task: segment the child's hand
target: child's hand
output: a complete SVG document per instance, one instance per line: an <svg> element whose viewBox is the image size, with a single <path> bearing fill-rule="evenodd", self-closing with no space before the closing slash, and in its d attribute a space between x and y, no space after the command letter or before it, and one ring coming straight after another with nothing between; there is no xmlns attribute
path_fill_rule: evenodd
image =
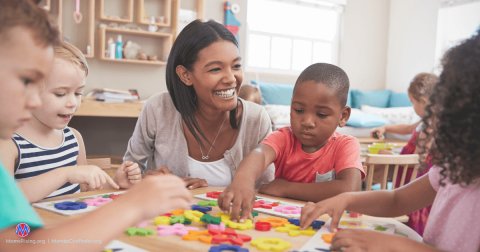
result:
<svg viewBox="0 0 480 252"><path fill-rule="evenodd" d="M233 202L231 214L231 220L237 221L238 219L240 208L242 209L242 214L239 221L240 223L244 223L246 219L253 219L252 212L255 199L255 192L254 187L245 186L245 184L237 184L236 182L232 182L218 197L218 205L221 210L225 213L230 213L230 203Z"/></svg>
<svg viewBox="0 0 480 252"><path fill-rule="evenodd" d="M185 183L186 183L186 187L190 190L191 190L202 187L208 187L208 184L206 180L205 179L195 178L188 178L184 177L186 178L182 178Z"/></svg>
<svg viewBox="0 0 480 252"><path fill-rule="evenodd" d="M343 193L334 197L315 203L309 202L302 208L300 220L300 229L303 230L307 228L311 223L322 215L326 213L332 218L330 228L332 232L336 232L338 225L339 221L348 205L348 201L346 196Z"/></svg>
<svg viewBox="0 0 480 252"><path fill-rule="evenodd" d="M386 133L386 128L383 126L375 128L370 132L370 137L372 138L379 139L383 139L384 137L385 131Z"/></svg>
<svg viewBox="0 0 480 252"><path fill-rule="evenodd" d="M171 175L152 175L145 178L139 183L133 186L124 196L120 197L117 200L123 199L128 205L137 207L137 209L141 214L139 221L149 219L170 211L177 209L190 209L190 205L192 198L191 193L186 189L186 185L181 178Z"/></svg>
<svg viewBox="0 0 480 252"><path fill-rule="evenodd" d="M396 235L384 234L380 232L365 230L343 229L337 232L332 239L332 250L341 251L360 251L377 252L390 251L396 247L401 247L401 245L395 245L400 244L407 238Z"/></svg>
<svg viewBox="0 0 480 252"><path fill-rule="evenodd" d="M97 166L91 165L84 165L82 166L74 166L66 168L67 172L66 177L67 181L73 184L77 183L82 184L86 184L89 190L101 190L103 184L108 183L115 189L119 189L119 186L114 182L110 176Z"/></svg>
<svg viewBox="0 0 480 252"><path fill-rule="evenodd" d="M129 161L125 161L117 170L116 174L115 175L115 179L114 179L120 187L121 188L126 189L130 188L133 184L140 182L142 175L141 176L141 171L139 167L136 163Z"/></svg>
<svg viewBox="0 0 480 252"><path fill-rule="evenodd" d="M288 182L289 184L289 181L282 179L274 179L274 180L267 184L263 184L259 190L258 192L264 194L280 197L284 197L283 189L284 189L287 187L285 186Z"/></svg>

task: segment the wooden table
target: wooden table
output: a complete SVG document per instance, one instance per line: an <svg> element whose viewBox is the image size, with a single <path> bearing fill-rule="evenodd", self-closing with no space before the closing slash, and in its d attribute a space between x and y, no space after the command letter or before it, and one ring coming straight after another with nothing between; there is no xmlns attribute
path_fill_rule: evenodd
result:
<svg viewBox="0 0 480 252"><path fill-rule="evenodd" d="M155 231L156 235L146 237L138 236L129 236L124 233L115 239L140 248L151 251L208 251L212 245L203 243L198 241L186 241L182 240L181 236L159 236ZM281 238L291 243L291 248L284 251L299 250L312 236L302 235L295 237L291 237L286 233L275 232L273 228L270 232L262 232L254 229L248 230L234 230L238 233L249 235L254 239L261 237L276 237ZM71 216L65 216L44 210L36 208L35 209L44 222L46 227L58 225L59 224L81 216L82 214ZM89 196L92 195L116 192L116 190L102 190L87 192L64 196L54 197L40 202ZM203 194L210 191L222 191L224 187L208 187L191 190L192 195ZM301 201L276 197L257 193L257 195L288 202L299 204L305 204L305 202ZM247 248L251 251L260 251L249 242L245 242L242 247ZM153 218L148 221L148 228L157 231ZM275 217L260 212L258 217L253 218L257 220L261 218ZM201 231L206 229L203 225L193 222L190 226L199 227ZM219 207L215 207L208 214L214 215L220 212ZM331 218L327 215L323 215L317 220L327 221ZM193 203L198 203L199 199L194 198ZM345 213L343 217L349 217ZM357 218L361 220L362 216ZM108 243L104 241L105 245Z"/></svg>

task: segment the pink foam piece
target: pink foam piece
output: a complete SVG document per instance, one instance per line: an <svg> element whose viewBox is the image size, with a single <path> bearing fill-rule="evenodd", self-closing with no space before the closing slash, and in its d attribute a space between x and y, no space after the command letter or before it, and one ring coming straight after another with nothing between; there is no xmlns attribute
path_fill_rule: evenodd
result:
<svg viewBox="0 0 480 252"><path fill-rule="evenodd" d="M106 204L108 202L113 201L113 199L109 198L94 198L92 199L85 199L84 202L85 203L90 206L100 206Z"/></svg>
<svg viewBox="0 0 480 252"><path fill-rule="evenodd" d="M354 212L350 212L350 217L354 217L355 218L359 216L359 214Z"/></svg>
<svg viewBox="0 0 480 252"><path fill-rule="evenodd" d="M171 226L169 225L158 225L157 227L160 231L157 233L160 235L181 235L179 236L187 235L189 230L192 230L199 231L199 228L193 227L186 227L182 224L178 223Z"/></svg>
<svg viewBox="0 0 480 252"><path fill-rule="evenodd" d="M146 227L147 225L147 221L143 221L145 222L142 222L136 226L137 228L142 227Z"/></svg>
<svg viewBox="0 0 480 252"><path fill-rule="evenodd" d="M224 231L225 229L225 223L222 222L220 225L212 224L207 224L207 229L219 230Z"/></svg>
<svg viewBox="0 0 480 252"><path fill-rule="evenodd" d="M279 207L275 207L274 210L276 212L280 212L286 214L300 214L301 212L301 208L293 206L277 206Z"/></svg>

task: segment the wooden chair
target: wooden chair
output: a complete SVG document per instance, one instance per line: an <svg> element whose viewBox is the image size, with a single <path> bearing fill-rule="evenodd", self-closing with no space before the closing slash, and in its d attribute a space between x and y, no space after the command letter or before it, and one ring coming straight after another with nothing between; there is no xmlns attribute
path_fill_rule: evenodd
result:
<svg viewBox="0 0 480 252"><path fill-rule="evenodd" d="M389 155L367 154L365 162L366 167L368 167L367 176L367 180L366 191L370 191L372 186L374 170L375 165L384 165L384 174L383 179L381 185L382 185L381 189L387 189L388 170L390 165L395 165L394 167L392 183L392 190L395 189L395 186L397 178L398 169L400 165L404 167L401 178L400 187L404 185L405 180L407 171L409 166L413 166L413 171L411 176L410 181L412 181L416 178L419 165L419 154L397 155Z"/></svg>

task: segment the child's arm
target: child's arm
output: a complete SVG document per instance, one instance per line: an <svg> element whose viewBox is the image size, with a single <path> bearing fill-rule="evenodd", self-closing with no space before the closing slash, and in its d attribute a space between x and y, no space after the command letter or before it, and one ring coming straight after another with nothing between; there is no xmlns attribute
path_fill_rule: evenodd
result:
<svg viewBox="0 0 480 252"><path fill-rule="evenodd" d="M167 175L163 176L150 176L134 187L129 191L114 201L101 207L97 210L91 212L83 216L54 227L37 229L31 232L27 239L34 240L49 240L53 239L62 240L78 239L87 240L100 240L101 244L95 243L57 244L52 242L43 244L35 244L4 243L2 246L2 251L100 251L112 240L117 237L128 228L134 226L144 220L152 218L166 212L176 209L189 209L192 196L181 179L174 176ZM18 239L13 226L4 230L0 231L0 239L2 243L6 240L11 239Z"/></svg>
<svg viewBox="0 0 480 252"><path fill-rule="evenodd" d="M349 169L344 169L339 172L334 180L330 181L314 183L304 183L292 182L282 179L276 179L270 183L262 186L263 187L258 192L278 197L291 198L306 201L310 201L317 202L337 195L346 192L358 191L361 187L361 171L355 168L347 168Z"/></svg>
<svg viewBox="0 0 480 252"><path fill-rule="evenodd" d="M332 218L331 225L332 232L335 232L338 226L338 223L345 210L380 217L392 217L404 215L425 207L432 205L436 195L436 192L430 183L428 174L419 178L404 186L394 190L388 190L361 192L356 192L344 193L334 197L315 203L308 202L302 210L301 217L301 228L305 229L315 220L322 215L326 213Z"/></svg>
<svg viewBox="0 0 480 252"><path fill-rule="evenodd" d="M248 218L252 219L253 218L251 214L255 197L255 182L273 161L275 160L276 154L273 148L265 144L261 144L259 147L251 151L241 162L234 177L232 182L220 195L218 199L218 206L226 213L230 212L230 203L233 203L231 212L232 220L236 221L239 215L240 207L243 211L239 222L243 222Z"/></svg>
<svg viewBox="0 0 480 252"><path fill-rule="evenodd" d="M403 135L411 134L416 127L422 122L420 121L411 125L405 124L403 124L387 125L375 128L370 132L370 136L375 139L374 133L377 133L377 138L381 137L386 133L402 134Z"/></svg>

